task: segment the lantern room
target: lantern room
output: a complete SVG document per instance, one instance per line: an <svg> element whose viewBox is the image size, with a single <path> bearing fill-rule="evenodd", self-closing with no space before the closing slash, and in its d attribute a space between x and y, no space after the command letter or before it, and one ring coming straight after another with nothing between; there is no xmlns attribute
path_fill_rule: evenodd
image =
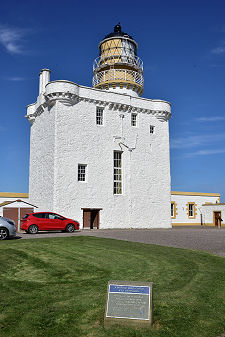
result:
<svg viewBox="0 0 225 337"><path fill-rule="evenodd" d="M105 37L99 44L99 57L94 60L93 69L93 87L95 88L129 94L133 96L141 96L143 92L144 79L143 78L143 62L137 55L137 51L138 45L131 36L126 33L122 32L120 23L114 27L114 32L107 35Z"/></svg>

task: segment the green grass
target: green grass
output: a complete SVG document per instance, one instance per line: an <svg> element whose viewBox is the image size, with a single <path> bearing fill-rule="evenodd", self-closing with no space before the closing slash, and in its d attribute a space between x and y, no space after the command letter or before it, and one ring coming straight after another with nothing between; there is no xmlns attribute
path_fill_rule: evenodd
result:
<svg viewBox="0 0 225 337"><path fill-rule="evenodd" d="M90 237L71 237L28 240L13 240L0 242L0 337L98 337L143 337L147 336L162 337L216 337L225 332L225 259L204 253L165 247ZM103 324L107 287L108 280L150 281L154 282L154 326L150 329L136 328L115 326L106 330Z"/></svg>

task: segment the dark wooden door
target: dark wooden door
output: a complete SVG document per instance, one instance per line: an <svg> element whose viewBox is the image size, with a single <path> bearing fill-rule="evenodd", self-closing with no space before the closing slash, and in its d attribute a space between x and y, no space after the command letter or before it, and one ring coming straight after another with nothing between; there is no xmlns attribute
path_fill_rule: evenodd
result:
<svg viewBox="0 0 225 337"><path fill-rule="evenodd" d="M219 210L218 212L214 212L215 224L215 226L220 227L221 227L221 213Z"/></svg>
<svg viewBox="0 0 225 337"><path fill-rule="evenodd" d="M99 210L92 210L91 213L91 221L90 228L92 229L96 228L94 229L99 229Z"/></svg>
<svg viewBox="0 0 225 337"><path fill-rule="evenodd" d="M90 228L91 218L91 211L89 210L83 210L83 228Z"/></svg>
<svg viewBox="0 0 225 337"><path fill-rule="evenodd" d="M99 229L99 214L100 210L98 209L83 209L83 228L95 229Z"/></svg>
<svg viewBox="0 0 225 337"><path fill-rule="evenodd" d="M5 217L11 219L15 222L15 223L18 231L18 208L16 208L4 207L3 210L3 217Z"/></svg>

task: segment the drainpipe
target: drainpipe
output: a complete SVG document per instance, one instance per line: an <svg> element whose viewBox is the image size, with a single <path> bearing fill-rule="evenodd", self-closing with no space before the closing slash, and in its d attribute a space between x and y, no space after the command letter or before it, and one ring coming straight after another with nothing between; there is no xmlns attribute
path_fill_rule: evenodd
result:
<svg viewBox="0 0 225 337"><path fill-rule="evenodd" d="M20 211L20 207L18 207L18 232L20 232L20 218L21 212Z"/></svg>
<svg viewBox="0 0 225 337"><path fill-rule="evenodd" d="M122 113L119 115L121 119L121 138L123 138L123 124L124 114Z"/></svg>

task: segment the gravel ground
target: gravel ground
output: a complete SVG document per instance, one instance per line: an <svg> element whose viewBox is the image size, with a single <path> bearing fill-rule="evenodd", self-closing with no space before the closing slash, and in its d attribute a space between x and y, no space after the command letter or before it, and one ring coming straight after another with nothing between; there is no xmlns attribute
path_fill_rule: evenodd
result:
<svg viewBox="0 0 225 337"><path fill-rule="evenodd" d="M225 228L220 229L213 227L187 227L177 227L170 229L130 229L128 230L124 229L120 230L116 229L100 230L83 230L73 233L73 234L57 232L41 232L34 235L18 233L16 239L46 238L53 237L83 236L93 236L105 238L110 238L129 241L138 242L149 244L155 244L165 246L189 249L205 251L209 252L213 254L225 257Z"/></svg>

